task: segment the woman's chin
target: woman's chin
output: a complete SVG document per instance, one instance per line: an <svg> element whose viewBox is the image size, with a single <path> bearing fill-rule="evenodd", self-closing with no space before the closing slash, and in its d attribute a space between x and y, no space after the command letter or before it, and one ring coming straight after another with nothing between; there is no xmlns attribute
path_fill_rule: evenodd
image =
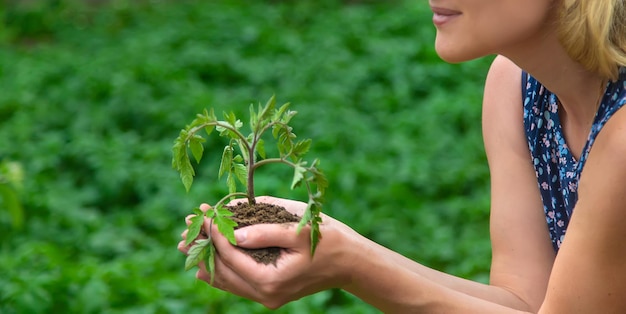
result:
<svg viewBox="0 0 626 314"><path fill-rule="evenodd" d="M456 51L452 52L444 50L436 50L439 57L446 62L451 63L460 63L480 58L486 56L482 54L472 54L465 52L460 51Z"/></svg>
<svg viewBox="0 0 626 314"><path fill-rule="evenodd" d="M488 55L482 51L478 51L477 49L468 49L471 47L462 47L458 45L445 44L440 42L435 42L435 49L439 57L443 60L449 63L459 63L469 61L482 57Z"/></svg>

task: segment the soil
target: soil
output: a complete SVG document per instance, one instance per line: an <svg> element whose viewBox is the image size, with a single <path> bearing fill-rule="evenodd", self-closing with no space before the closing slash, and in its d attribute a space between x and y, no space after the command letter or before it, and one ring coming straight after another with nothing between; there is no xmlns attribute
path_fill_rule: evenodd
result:
<svg viewBox="0 0 626 314"><path fill-rule="evenodd" d="M231 218L239 225L234 228L236 229L251 225L265 223L283 223L300 222L300 217L289 212L285 208L271 204L263 203L257 203L251 206L247 203L241 202L234 206L228 206L229 210L234 214ZM255 260L266 265L271 264L275 265L281 253L282 249L278 247L268 247L270 248L252 249L239 248L248 254Z"/></svg>

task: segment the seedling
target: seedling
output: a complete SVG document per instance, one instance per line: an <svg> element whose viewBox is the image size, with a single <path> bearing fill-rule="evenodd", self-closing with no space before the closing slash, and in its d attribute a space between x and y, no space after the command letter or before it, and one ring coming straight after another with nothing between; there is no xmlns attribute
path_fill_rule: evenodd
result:
<svg viewBox="0 0 626 314"><path fill-rule="evenodd" d="M316 159L310 164L303 160L311 145L311 139L297 140L289 123L296 112L288 110L289 102L276 109L275 99L273 95L264 106L259 105L255 112L254 104L250 106L250 134L246 135L241 131L243 124L232 112L224 114L224 120L218 120L212 109L197 115L195 119L181 131L174 143L172 165L179 173L187 192L191 187L195 173L189 154L199 163L204 153L204 138L199 134L203 130L210 136L215 129L219 135L228 139L228 143L224 148L218 173L218 179L225 175L229 193L223 197L205 213L198 208L193 209L194 216L191 220L186 239L186 245L191 245L201 232L204 218L209 218L211 224L216 224L219 232L225 236L231 244L236 245L234 231L238 226L233 217L232 207L225 205L234 198L246 198L250 206L256 206L254 176L259 167L270 164L283 164L292 168L294 173L291 183L291 189L301 186L305 186L308 196L307 207L299 221L296 232L300 232L304 226L310 225L311 255L313 255L321 236L319 227L321 210L324 193L328 183L322 171L318 167L320 161ZM209 233L207 239L197 240L189 250L184 269L189 270L203 261L207 270L213 279L215 250ZM263 135L270 130L277 147L278 157L267 157ZM237 190L241 185L245 187L245 191Z"/></svg>

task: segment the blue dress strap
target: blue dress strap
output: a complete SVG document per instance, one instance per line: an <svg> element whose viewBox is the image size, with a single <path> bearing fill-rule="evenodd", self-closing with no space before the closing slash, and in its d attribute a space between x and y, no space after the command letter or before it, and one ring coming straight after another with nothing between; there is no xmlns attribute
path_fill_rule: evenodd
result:
<svg viewBox="0 0 626 314"><path fill-rule="evenodd" d="M526 72L522 72L522 89L524 120L524 126L530 154L535 170L542 199L546 221L553 246L557 252L564 240L566 231L578 197L578 182L588 155L598 134L613 114L626 104L626 69L622 68L618 80L607 83L603 96L592 125L587 141L579 159L575 159L566 143L558 112L560 105L557 97L534 78Z"/></svg>

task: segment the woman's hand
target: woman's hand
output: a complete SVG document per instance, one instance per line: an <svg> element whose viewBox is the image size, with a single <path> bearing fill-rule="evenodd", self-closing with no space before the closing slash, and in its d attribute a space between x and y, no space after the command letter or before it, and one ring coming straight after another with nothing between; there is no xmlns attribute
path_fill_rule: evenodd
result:
<svg viewBox="0 0 626 314"><path fill-rule="evenodd" d="M217 226L210 227L209 219L205 219L204 230L210 232L217 251L215 258L215 278L213 278L213 286L260 303L269 308L278 308L286 303L325 289L340 288L350 283L351 264L355 259L351 254L356 247L350 242L356 241L357 234L345 225L324 214L320 226L322 236L314 256L310 256L310 242L309 229L304 227L299 234L296 233L297 223L275 224L261 224L238 229L235 233L238 248L282 247L281 255L276 264L265 265L257 262L244 252L231 244L217 230ZM270 197L258 197L256 201L282 206L292 213L301 215L306 207L306 203ZM210 275L205 271L205 267L201 264L196 277L207 282L211 282ZM186 254L189 247L184 245L185 231L182 240L179 244L179 250ZM203 203L200 209L205 210L211 208ZM188 216L186 220L188 225L192 216Z"/></svg>

